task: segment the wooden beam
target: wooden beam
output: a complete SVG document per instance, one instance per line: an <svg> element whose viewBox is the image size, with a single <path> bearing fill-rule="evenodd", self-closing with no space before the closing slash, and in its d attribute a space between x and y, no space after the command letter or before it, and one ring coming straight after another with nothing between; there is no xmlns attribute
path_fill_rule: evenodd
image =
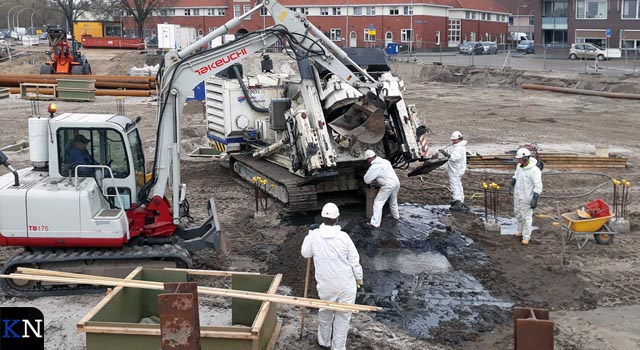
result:
<svg viewBox="0 0 640 350"><path fill-rule="evenodd" d="M182 272L186 272L187 274L194 275L210 276L223 277L231 277L234 275L260 275L260 273L250 272L223 271L211 270L186 269L181 268L164 268L165 270Z"/></svg>
<svg viewBox="0 0 640 350"><path fill-rule="evenodd" d="M269 302L263 302L260 309L257 314L252 327L252 334L258 334L262 327L266 319L269 308L271 303ZM279 285L281 284L282 274L277 274L274 278L269 289L266 293L269 294L275 294Z"/></svg>
<svg viewBox="0 0 640 350"><path fill-rule="evenodd" d="M372 306L325 301L316 299L296 297L280 295L272 295L264 293L235 290L207 287L197 287L200 294L240 298L252 300L267 301L303 307L324 308L335 311L356 313L362 311L379 311L383 308ZM33 275L13 273L9 275L0 275L0 278L11 279L35 281L40 281L69 284L83 284L109 286L121 286L135 288L157 290L164 290L163 284L158 282L144 281L145 282L104 277L99 278L89 275L81 275L85 278L65 277L60 277L44 275ZM68 274L63 272L55 272L58 274ZM35 270L41 272L46 270Z"/></svg>

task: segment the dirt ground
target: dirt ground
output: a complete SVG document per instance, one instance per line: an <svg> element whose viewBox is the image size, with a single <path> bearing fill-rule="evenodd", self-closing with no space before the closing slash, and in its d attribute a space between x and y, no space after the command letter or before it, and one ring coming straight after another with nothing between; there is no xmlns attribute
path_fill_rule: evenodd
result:
<svg viewBox="0 0 640 350"><path fill-rule="evenodd" d="M516 86L522 82L542 83L623 92L637 92L638 82L627 78L614 80L593 76L509 71L503 72L481 69L398 64L393 68L405 81L407 102L416 104L421 117L430 129L429 147L436 150L447 145L452 130L460 130L468 141L467 151L482 154L493 154L513 150L523 143L537 142L542 150L593 154L596 147L608 147L610 151L630 158L629 167L622 169L573 169L543 172L544 190L537 213L556 217L558 212L571 211L596 198L611 201L611 177L628 179L634 185L640 181L639 124L636 101L522 90ZM537 227L530 245L523 247L514 237L485 232L481 221L483 202L480 189L483 181L494 181L506 188L511 173L471 168L463 178L467 204L477 210L440 218L448 227L447 232L458 232L469 240L469 245L486 255L487 262L479 265L469 256L450 250L444 244L440 249L454 268L475 277L493 296L520 306L549 308L556 323L555 339L556 349L631 349L640 347L640 325L636 322L640 304L640 242L637 238L640 215L636 187L631 188L630 222L633 232L618 235L613 245L599 245L592 241L579 250L574 242L566 243L563 262L562 236L550 218L534 218ZM183 120L183 180L187 185L193 216L197 219L204 217L206 199L215 198L222 226L230 242L231 254L225 258L216 257L206 250L194 253L195 268L283 273L283 287L280 292L302 295L305 263L298 250L308 228L295 222L317 222L317 213L295 218L284 217L279 205L273 205L272 216L282 220L254 219L253 193L250 188L231 179L225 162L187 156L196 147L206 145L202 106L192 101ZM352 318L348 349L512 349L513 328L509 313L488 310L481 315L492 321L473 328L454 322L442 322L429 340L415 339L399 324L390 324L371 314L356 314ZM98 298L80 296L67 299L33 300L0 297L0 306L31 304L43 310L48 323L47 334L60 333L48 348L83 349L84 336L73 332L73 325ZM398 170L402 185L398 201L423 205L449 204L446 171L439 169L425 176L408 178L408 170ZM284 324L276 349L311 349L315 345L316 313L308 310L303 340L298 340L300 310L281 305L279 315ZM30 114L30 102L13 97L0 101L4 112L0 117L4 132L0 135L0 147L27 139L27 119ZM153 155L155 108L154 98L127 98L125 109L130 117L142 116L141 130L148 159ZM98 112L116 112L115 98L101 97L92 103L57 102L59 112L91 111ZM118 53L114 56L109 49L105 54L86 52L94 57L104 56L105 67L112 64L110 74L125 73L129 62L147 62L142 53ZM511 197L503 190L498 210L501 216L511 216ZM28 153L10 153L15 168L28 167ZM7 259L17 249L1 248L0 261ZM60 302L77 311L61 315ZM6 62L0 65L0 71L14 71ZM446 242L446 235L433 238ZM46 103L40 103L40 111L46 110Z"/></svg>

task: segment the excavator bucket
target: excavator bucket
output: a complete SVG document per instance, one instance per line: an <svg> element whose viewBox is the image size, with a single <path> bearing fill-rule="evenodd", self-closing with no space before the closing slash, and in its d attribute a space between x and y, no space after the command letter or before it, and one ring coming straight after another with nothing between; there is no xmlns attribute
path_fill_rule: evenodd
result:
<svg viewBox="0 0 640 350"><path fill-rule="evenodd" d="M339 134L345 137L355 139L366 144L373 144L379 142L383 137L385 132L384 115L383 109L376 106L365 97L361 100L354 103L346 113L328 124Z"/></svg>

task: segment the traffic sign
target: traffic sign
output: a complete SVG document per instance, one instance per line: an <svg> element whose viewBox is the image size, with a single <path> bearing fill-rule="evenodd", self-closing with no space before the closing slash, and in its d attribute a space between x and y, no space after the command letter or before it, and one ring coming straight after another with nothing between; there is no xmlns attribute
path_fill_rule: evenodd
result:
<svg viewBox="0 0 640 350"><path fill-rule="evenodd" d="M372 24L370 24L369 28L370 30L374 30L374 25Z"/></svg>
<svg viewBox="0 0 640 350"><path fill-rule="evenodd" d="M607 38L611 38L612 34L612 30L610 29L606 29L606 36Z"/></svg>

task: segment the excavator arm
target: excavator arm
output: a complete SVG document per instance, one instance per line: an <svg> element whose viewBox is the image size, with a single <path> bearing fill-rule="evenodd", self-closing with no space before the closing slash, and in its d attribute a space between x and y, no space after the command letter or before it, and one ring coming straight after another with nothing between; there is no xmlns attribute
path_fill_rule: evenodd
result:
<svg viewBox="0 0 640 350"><path fill-rule="evenodd" d="M158 99L156 154L152 178L143 188L138 195L138 202L147 202L150 196L164 198L167 185L171 181L173 223L177 225L181 216L180 208L186 197L186 188L180 181L180 119L185 101L195 86L206 79L242 60L251 54L267 48L281 40L285 40L301 61L308 59L319 64L364 94L382 86L365 71L352 61L345 52L339 48L301 14L289 10L273 0L264 0L242 16L232 19L224 25L181 51L172 51L166 54L160 73L160 91ZM309 143L328 145L329 136L311 66L307 61L307 66L301 68L303 93L310 106L305 117L307 125ZM266 8L275 21L275 25L264 30L250 33L224 45L202 52L196 52L214 39L228 32L240 24L245 18L258 11L262 6ZM315 167L335 165L335 151L330 147L325 147L316 155L309 156L309 162L316 162ZM360 72L359 77L339 60L347 61Z"/></svg>

